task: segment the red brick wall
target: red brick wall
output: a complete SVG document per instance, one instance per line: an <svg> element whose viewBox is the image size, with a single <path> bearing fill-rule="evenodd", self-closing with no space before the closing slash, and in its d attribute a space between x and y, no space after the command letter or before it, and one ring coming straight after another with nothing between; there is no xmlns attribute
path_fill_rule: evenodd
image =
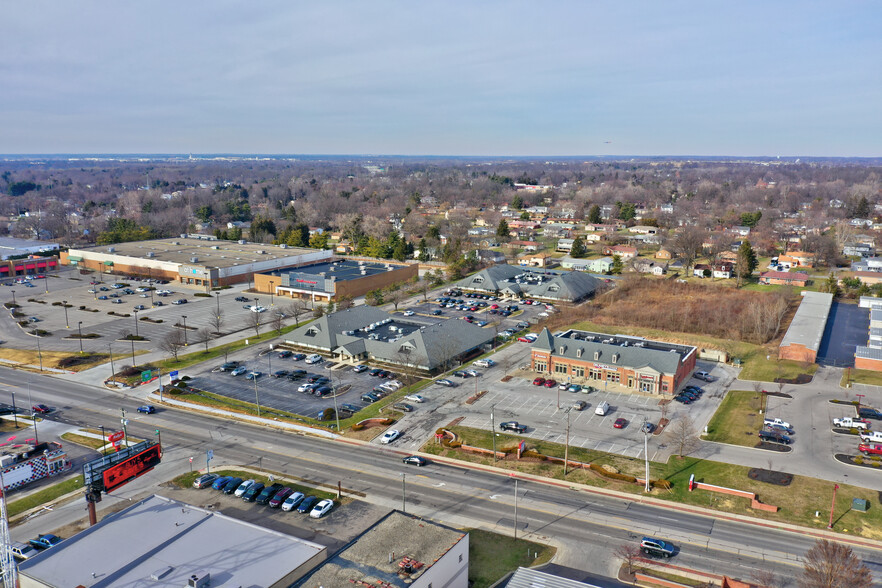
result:
<svg viewBox="0 0 882 588"><path fill-rule="evenodd" d="M809 349L803 345L794 343L786 346L779 347L778 359L784 359L805 362L814 363L816 358L816 352Z"/></svg>

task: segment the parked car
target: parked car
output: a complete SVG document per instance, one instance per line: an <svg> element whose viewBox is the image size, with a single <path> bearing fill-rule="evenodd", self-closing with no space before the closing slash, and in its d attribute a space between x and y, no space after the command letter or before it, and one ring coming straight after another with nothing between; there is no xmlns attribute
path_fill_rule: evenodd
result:
<svg viewBox="0 0 882 588"><path fill-rule="evenodd" d="M380 397L377 395L369 392L362 395L361 398L362 401L368 403L372 403L376 402L380 400Z"/></svg>
<svg viewBox="0 0 882 588"><path fill-rule="evenodd" d="M256 498L255 501L257 504L266 505L284 486L280 483L273 483L273 484L264 488Z"/></svg>
<svg viewBox="0 0 882 588"><path fill-rule="evenodd" d="M256 483L252 478L241 483L235 490L233 494L237 497L242 497L245 493L252 485Z"/></svg>
<svg viewBox="0 0 882 588"><path fill-rule="evenodd" d="M20 560L26 560L37 555L38 551L30 545L16 542L12 545L10 549L14 558Z"/></svg>
<svg viewBox="0 0 882 588"><path fill-rule="evenodd" d="M293 351L289 350L283 350L278 353L279 358L287 358L292 356L293 355Z"/></svg>
<svg viewBox="0 0 882 588"><path fill-rule="evenodd" d="M326 514L332 509L334 505L334 501L329 499L323 499L314 506L310 511L309 516L312 518L320 518Z"/></svg>
<svg viewBox="0 0 882 588"><path fill-rule="evenodd" d="M209 486L219 477L218 474L203 474L196 479L193 483L193 487L197 489L201 489Z"/></svg>
<svg viewBox="0 0 882 588"><path fill-rule="evenodd" d="M398 410L405 412L413 412L415 408L411 405L403 402L397 402L393 404L393 409Z"/></svg>
<svg viewBox="0 0 882 588"><path fill-rule="evenodd" d="M442 386L449 387L453 388L458 386L458 384L448 379L440 379L435 381L435 383Z"/></svg>
<svg viewBox="0 0 882 588"><path fill-rule="evenodd" d="M283 503L294 491L291 487L284 487L276 493L269 501L270 508L279 508Z"/></svg>
<svg viewBox="0 0 882 588"><path fill-rule="evenodd" d="M790 437L781 433L775 431L761 430L758 435L761 441L772 443L779 443L787 445L791 443Z"/></svg>
<svg viewBox="0 0 882 588"><path fill-rule="evenodd" d="M137 408L137 412L140 413L149 414L153 414L157 411L156 410L155 406L151 405L142 405Z"/></svg>
<svg viewBox="0 0 882 588"><path fill-rule="evenodd" d="M584 401L582 401L581 400L574 403L573 408L574 410L581 411L588 407L588 403Z"/></svg>
<svg viewBox="0 0 882 588"><path fill-rule="evenodd" d="M187 300L182 298L183 299L178 299L173 301L172 304L179 305L188 303L187 302Z"/></svg>
<svg viewBox="0 0 882 588"><path fill-rule="evenodd" d="M694 378L704 381L709 382L713 382L714 378L708 372L704 371L698 371L693 374Z"/></svg>
<svg viewBox="0 0 882 588"><path fill-rule="evenodd" d="M250 371L246 376L247 381L248 380L255 380L262 376L262 372L258 371Z"/></svg>
<svg viewBox="0 0 882 588"><path fill-rule="evenodd" d="M570 384L566 382L562 382L558 385L558 389L563 391L567 391L569 388Z"/></svg>
<svg viewBox="0 0 882 588"><path fill-rule="evenodd" d="M882 420L882 412L872 408L858 408L858 416L861 418L867 419Z"/></svg>
<svg viewBox="0 0 882 588"><path fill-rule="evenodd" d="M264 484L259 482L255 482L241 495L242 499L247 502L254 502L260 493L264 490L265 486Z"/></svg>
<svg viewBox="0 0 882 588"><path fill-rule="evenodd" d="M422 403L424 402L424 398L420 395L416 394L412 394L404 397L404 400L406 400L417 403Z"/></svg>
<svg viewBox="0 0 882 588"><path fill-rule="evenodd" d="M414 316L415 312L412 310L408 310L403 312L403 316Z"/></svg>
<svg viewBox="0 0 882 588"><path fill-rule="evenodd" d="M235 368L231 371L231 375L233 376L237 376L245 373L248 371L244 366L240 366Z"/></svg>
<svg viewBox="0 0 882 588"><path fill-rule="evenodd" d="M56 545L62 541L61 537L51 534L39 534L37 538L29 540L29 545L39 550L43 550L48 549Z"/></svg>
<svg viewBox="0 0 882 588"><path fill-rule="evenodd" d="M231 477L221 489L224 494L233 494L243 482L243 479L239 477Z"/></svg>
<svg viewBox="0 0 882 588"><path fill-rule="evenodd" d="M227 482L228 482L233 478L230 476L219 476L212 484L212 489L217 490L222 490Z"/></svg>
<svg viewBox="0 0 882 588"><path fill-rule="evenodd" d="M308 496L302 500L300 504L297 508L298 513L304 514L312 510L313 506L319 501L318 497L314 496Z"/></svg>
<svg viewBox="0 0 882 588"><path fill-rule="evenodd" d="M302 492L294 492L289 495L281 505L281 510L287 512L296 509L298 505L302 502L305 496Z"/></svg>
<svg viewBox="0 0 882 588"><path fill-rule="evenodd" d="M249 300L250 299L244 296L239 296L234 299L237 302L248 302Z"/></svg>
<svg viewBox="0 0 882 588"><path fill-rule="evenodd" d="M544 386L544 387L549 388L553 388L557 385L557 381L553 379L549 379L545 381Z"/></svg>
<svg viewBox="0 0 882 588"><path fill-rule="evenodd" d="M648 421L643 423L641 430L646 433L651 433L656 429L656 425Z"/></svg>
<svg viewBox="0 0 882 588"><path fill-rule="evenodd" d="M532 384L535 386L541 386L545 385L546 381L545 378L541 377L537 377L533 380Z"/></svg>
<svg viewBox="0 0 882 588"><path fill-rule="evenodd" d="M526 426L521 424L516 421L509 421L507 422L500 423L499 428L504 431L510 431L522 434L526 432L527 428Z"/></svg>
<svg viewBox="0 0 882 588"><path fill-rule="evenodd" d="M353 372L357 373L361 373L368 370L368 366L364 365L357 365L354 369L353 367Z"/></svg>
<svg viewBox="0 0 882 588"><path fill-rule="evenodd" d="M279 378L286 377L291 373L287 370L278 370L274 372L273 372L272 376L275 378Z"/></svg>
<svg viewBox="0 0 882 588"><path fill-rule="evenodd" d="M871 444L863 443L858 446L858 450L865 455L871 455L869 454L878 455L882 455L882 444Z"/></svg>
<svg viewBox="0 0 882 588"><path fill-rule="evenodd" d="M668 558L675 554L675 548L671 544L659 539L648 537L642 537L640 549L647 555Z"/></svg>
<svg viewBox="0 0 882 588"><path fill-rule="evenodd" d="M394 429L389 429L381 438L379 443L386 444L390 444L401 436L401 431Z"/></svg>
<svg viewBox="0 0 882 588"><path fill-rule="evenodd" d="M423 466L428 464L428 460L420 456L415 455L411 455L406 457L402 460L404 464L411 465L415 465L419 467Z"/></svg>
<svg viewBox="0 0 882 588"><path fill-rule="evenodd" d="M581 385L577 384L570 384L567 389L569 392L576 393L581 392L583 388Z"/></svg>
<svg viewBox="0 0 882 588"><path fill-rule="evenodd" d="M34 413L42 414L46 414L51 412L51 408L44 404L37 404L31 407Z"/></svg>
<svg viewBox="0 0 882 588"><path fill-rule="evenodd" d="M623 429L627 424L627 420L624 418L619 418L615 419L613 426L617 429Z"/></svg>
<svg viewBox="0 0 882 588"><path fill-rule="evenodd" d="M292 360L296 361L300 361L305 359L306 358L306 354L302 353L296 353L292 356Z"/></svg>

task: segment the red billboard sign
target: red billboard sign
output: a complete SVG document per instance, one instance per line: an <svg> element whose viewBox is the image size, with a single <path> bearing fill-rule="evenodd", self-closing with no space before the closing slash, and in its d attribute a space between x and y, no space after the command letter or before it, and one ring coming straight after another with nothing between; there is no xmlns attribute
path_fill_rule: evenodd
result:
<svg viewBox="0 0 882 588"><path fill-rule="evenodd" d="M115 443L123 439L125 435L123 431L119 431L108 434L107 439L110 443Z"/></svg>
<svg viewBox="0 0 882 588"><path fill-rule="evenodd" d="M104 492L110 492L119 487L151 470L160 463L161 450L159 444L155 444L136 454L122 462L104 471L102 474L104 485Z"/></svg>

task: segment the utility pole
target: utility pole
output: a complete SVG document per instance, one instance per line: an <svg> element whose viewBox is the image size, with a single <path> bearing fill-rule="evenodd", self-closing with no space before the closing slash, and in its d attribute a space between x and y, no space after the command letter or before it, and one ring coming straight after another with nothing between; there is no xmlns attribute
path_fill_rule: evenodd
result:
<svg viewBox="0 0 882 588"><path fill-rule="evenodd" d="M491 433L493 450L494 464L497 460L496 445L495 419L494 417L495 405L493 405L490 412L491 420Z"/></svg>
<svg viewBox="0 0 882 588"><path fill-rule="evenodd" d="M114 364L113 360L112 349L112 344L108 342L109 356L110 354L111 372L112 370L111 376L111 380L115 374Z"/></svg>
<svg viewBox="0 0 882 588"><path fill-rule="evenodd" d="M515 495L514 518L514 539L517 539L518 514L518 480L519 479L515 478Z"/></svg>
<svg viewBox="0 0 882 588"><path fill-rule="evenodd" d="M839 488L839 484L834 484L833 494L830 515L829 520L828 529L833 529L833 519L835 506L836 492Z"/></svg>
<svg viewBox="0 0 882 588"><path fill-rule="evenodd" d="M402 478L402 512L406 514L406 474L403 472L400 474Z"/></svg>
<svg viewBox="0 0 882 588"><path fill-rule="evenodd" d="M82 336L82 331L81 329L82 321L78 321L78 326L79 340L80 354L84 353L83 349Z"/></svg>
<svg viewBox="0 0 882 588"><path fill-rule="evenodd" d="M650 475L650 467L648 455L648 444L649 432L647 426L647 421L645 417L644 418L643 427L642 427L644 434L644 445L645 467L645 492L651 492Z"/></svg>
<svg viewBox="0 0 882 588"><path fill-rule="evenodd" d="M570 424L570 412L571 408L567 408L565 411L567 417L567 421L565 443L565 450L564 477L566 477L568 470L568 454L569 446Z"/></svg>
<svg viewBox="0 0 882 588"><path fill-rule="evenodd" d="M256 400L257 410L257 415L260 419L261 413L259 399L257 379L256 375L253 379L254 383L254 388Z"/></svg>

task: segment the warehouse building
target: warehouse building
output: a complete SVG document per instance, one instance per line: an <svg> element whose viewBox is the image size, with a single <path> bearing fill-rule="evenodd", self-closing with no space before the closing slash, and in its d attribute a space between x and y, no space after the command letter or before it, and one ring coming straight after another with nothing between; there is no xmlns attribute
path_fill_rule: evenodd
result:
<svg viewBox="0 0 882 588"><path fill-rule="evenodd" d="M19 585L23 588L43 588L63 586L256 586L281 588L290 586L327 558L327 547L226 516L221 513L154 495L104 518L100 522L19 564Z"/></svg>
<svg viewBox="0 0 882 588"><path fill-rule="evenodd" d="M442 319L435 323L426 324L388 313L372 306L356 306L349 309L325 315L289 333L286 344L296 348L323 354L337 360L355 364L372 362L428 374L452 367L454 362L479 354L493 341L495 335L492 329L478 327L462 320Z"/></svg>
<svg viewBox="0 0 882 588"><path fill-rule="evenodd" d="M410 264L373 260L335 259L293 268L276 270L271 272L256 274L254 280L255 289L259 292L294 298L302 298L320 302L335 301L345 297L352 299L362 296L373 290L383 289L418 277L418 264Z"/></svg>
<svg viewBox="0 0 882 588"><path fill-rule="evenodd" d="M239 283L250 282L255 274L279 269L311 264L332 259L333 253L329 250L322 250L236 241L220 240L210 236L185 235L180 237L131 242L71 250L61 254L60 263L73 265L79 268L120 275L137 276L167 280L186 286L208 289Z"/></svg>
<svg viewBox="0 0 882 588"><path fill-rule="evenodd" d="M808 291L802 291L802 300L779 347L778 358L803 362L814 363L822 341L833 300L833 294Z"/></svg>
<svg viewBox="0 0 882 588"><path fill-rule="evenodd" d="M343 588L349 586L374 586L386 588L468 588L469 538L468 533L394 510L384 517L309 575L294 585L299 588Z"/></svg>
<svg viewBox="0 0 882 588"><path fill-rule="evenodd" d="M696 366L697 352L696 347L649 340L638 337L598 333L571 329L554 336L546 327L531 347L532 370L560 380L597 386L621 388L652 394L674 394L690 377Z"/></svg>
<svg viewBox="0 0 882 588"><path fill-rule="evenodd" d="M455 288L499 296L510 296L516 298L532 298L560 302L579 302L593 296L600 285L599 279L581 272L561 272L534 270L512 265L496 265L484 269L455 283Z"/></svg>

